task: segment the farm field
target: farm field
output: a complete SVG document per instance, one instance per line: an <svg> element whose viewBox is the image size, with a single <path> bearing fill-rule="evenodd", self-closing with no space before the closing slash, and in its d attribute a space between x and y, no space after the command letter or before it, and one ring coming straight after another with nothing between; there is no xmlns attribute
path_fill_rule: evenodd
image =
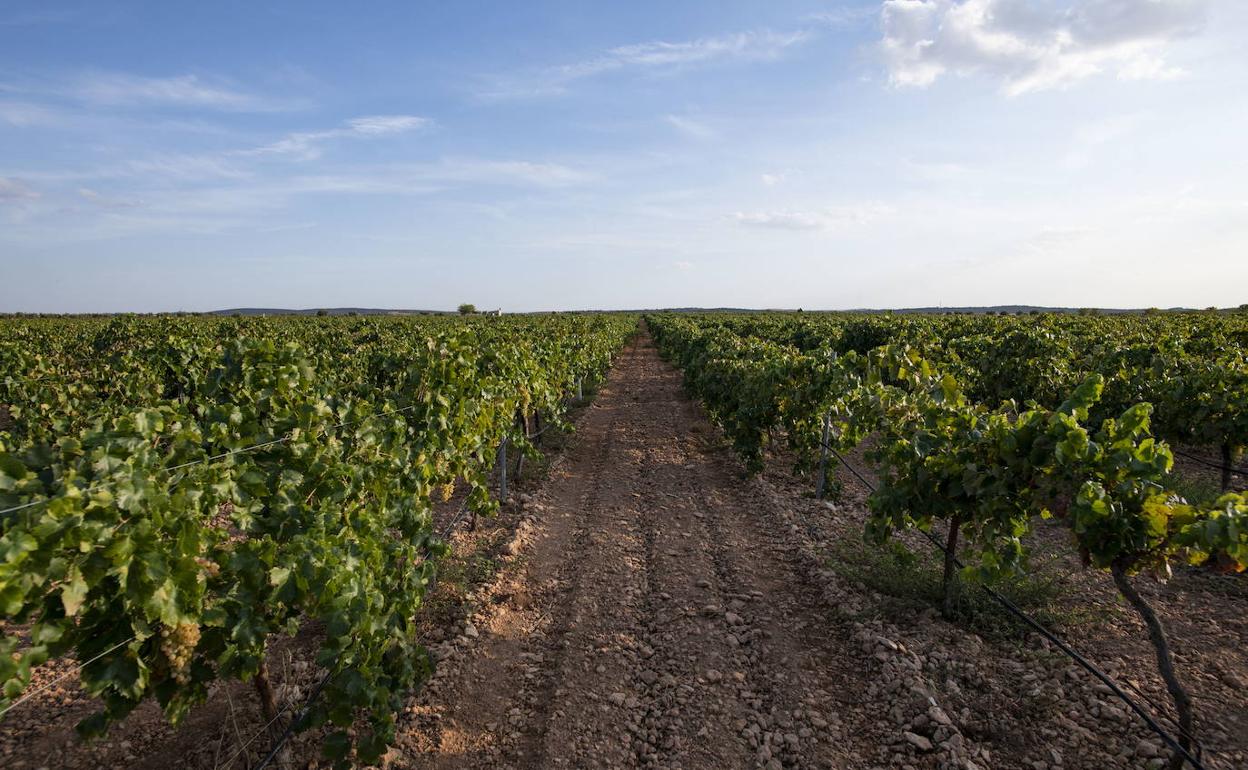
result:
<svg viewBox="0 0 1248 770"><path fill-rule="evenodd" d="M10 766L301 767L340 761L396 767L1165 767L1172 750L1106 686L980 591L992 585L1103 669L1208 768L1248 763L1248 602L1244 443L1248 430L1248 320L1200 314L1116 317L899 317L846 314L656 314L637 316L563 315L501 318L39 319L2 322L0 598L4 599L0 749ZM1178 677L1192 698L1194 723L1180 725L1139 612L1119 595L1124 579L1165 627ZM82 744L73 728L82 719L105 736ZM966 564L950 573L937 548L944 544Z"/></svg>
<svg viewBox="0 0 1248 770"><path fill-rule="evenodd" d="M1248 770L1248 231L1245 0L707 0L615 3L227 2L0 2L0 770Z"/></svg>

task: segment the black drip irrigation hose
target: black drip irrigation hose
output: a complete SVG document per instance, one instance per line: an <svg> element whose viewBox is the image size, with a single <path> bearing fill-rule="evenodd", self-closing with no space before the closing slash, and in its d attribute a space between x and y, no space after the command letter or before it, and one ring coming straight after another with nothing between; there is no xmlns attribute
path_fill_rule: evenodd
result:
<svg viewBox="0 0 1248 770"><path fill-rule="evenodd" d="M1025 623L1104 684L1135 713L1173 750L1180 754L1197 770L1206 770L1199 759L1184 748L1145 710L1122 689L1113 679L1050 631L1037 620L1020 608L1009 599L990 587L981 583L980 587L1010 613ZM843 458L837 450L826 444L821 444L865 486L874 494L876 487ZM941 553L947 553L945 546L928 531L918 529ZM954 561L959 570L965 565L954 555ZM1186 736L1195 741L1194 737Z"/></svg>
<svg viewBox="0 0 1248 770"><path fill-rule="evenodd" d="M1235 475L1248 476L1248 468L1244 468L1233 465L1223 465L1218 462L1209 460L1205 458L1182 451L1171 447L1171 452L1174 454L1192 461L1214 470L1227 471Z"/></svg>
<svg viewBox="0 0 1248 770"><path fill-rule="evenodd" d="M327 671L318 683L302 710L287 726L268 754L256 767L255 770L262 770L274 761L286 743L310 712L311 708L331 678L331 672Z"/></svg>

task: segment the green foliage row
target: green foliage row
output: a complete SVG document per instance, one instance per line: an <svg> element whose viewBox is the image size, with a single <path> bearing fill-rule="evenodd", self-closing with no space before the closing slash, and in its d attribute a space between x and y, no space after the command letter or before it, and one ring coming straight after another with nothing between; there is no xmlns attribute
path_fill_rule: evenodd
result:
<svg viewBox="0 0 1248 770"><path fill-rule="evenodd" d="M969 396L957 376L941 371L916 348L874 332L891 321L758 317L655 315L646 319L662 350L684 370L688 386L707 406L751 469L759 469L767 440L779 428L805 467L814 463L820 451L822 420L830 416L832 445L845 451L873 434L872 458L881 476L880 489L870 497L869 539L882 543L894 531L913 527L928 530L937 519L961 528L974 552L973 568L986 577L1014 573L1025 565L1024 537L1036 516L1067 516L1078 547L1087 561L1097 567L1164 571L1175 555L1240 570L1248 566L1248 497L1232 494L1199 511L1166 489L1172 457L1168 446L1151 438L1153 406L1143 402L1129 405L1113 418L1092 419L1106 391L1106 377L1090 372L1054 406L1008 400L991 405ZM841 338L855 341L843 355L831 346L803 349L800 338L812 330L810 324L841 325ZM1027 369L1045 369L1049 360L1038 357L1025 364Z"/></svg>
<svg viewBox="0 0 1248 770"><path fill-rule="evenodd" d="M1238 314L1179 313L1155 315L1050 315L1007 317L986 315L799 314L711 314L697 317L698 335L715 332L713 345L727 346L735 336L745 345L772 344L809 356L864 354L884 345L900 345L916 350L927 361L958 380L971 400L993 406L1009 401L1054 409L1089 376L1101 375L1105 386L1089 417L1092 424L1115 417L1137 402L1152 404L1152 431L1169 441L1211 446L1234 458L1248 448L1248 317ZM665 323L679 322L681 317L671 315Z"/></svg>
<svg viewBox="0 0 1248 770"><path fill-rule="evenodd" d="M0 710L22 695L34 666L69 652L85 663L81 684L105 706L80 727L97 733L151 696L175 722L206 697L214 679L256 677L269 639L311 622L324 631L316 662L331 675L305 726L336 725L327 745L337 757L375 762L393 737L394 713L429 665L414 632L414 619L444 548L432 526L432 505L465 484L473 511L492 511L488 479L501 440L528 447L516 415L538 412L558 421L565 397L579 379L602 374L636 323L629 317L569 316L485 320L308 318L250 319L152 318L14 320L0 324L4 384L0 386L0 510L0 546ZM366 714L371 728L349 739L347 727Z"/></svg>

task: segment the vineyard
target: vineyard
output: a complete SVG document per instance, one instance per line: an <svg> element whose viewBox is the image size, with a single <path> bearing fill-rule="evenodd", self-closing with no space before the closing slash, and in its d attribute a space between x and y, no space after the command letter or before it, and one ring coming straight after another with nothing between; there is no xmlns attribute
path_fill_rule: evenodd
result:
<svg viewBox="0 0 1248 770"><path fill-rule="evenodd" d="M1217 580L1226 614L1194 621L1242 631L1248 548L1248 317L1191 313L1136 316L938 316L654 313L644 317L602 314L483 318L249 318L151 317L8 319L0 325L0 733L63 677L47 673L58 661L94 706L76 725L84 737L115 737L145 707L177 726L240 681L255 693L260 741L248 751L250 728L203 766L255 767L269 763L411 766L879 767L1233 767L1246 760L1242 645L1208 642L1232 694L1215 697L1186 667L1196 655L1184 625L1182 654L1174 648L1170 601L1152 588L1168 578ZM1060 618L1035 618L1012 591L1067 558L1116 592L1147 655L1109 672L1068 644ZM1066 689L1097 699L1091 728L1058 726L1083 718L1021 661L1000 719L1075 734L1112 721L1115 738L1060 745L1088 753L1061 760L1058 736L995 733L965 690L996 691L996 662L958 662L997 622L977 596L983 592L1012 616L993 657L1008 661L1040 644ZM836 561L865 565L879 553L909 565L925 548L935 555L934 593L909 646L864 576L838 574ZM565 467L508 499L508 468L553 452L539 443L547 430L570 436ZM272 666L274 648L301 634L313 639L309 674L296 698ZM439 578L486 564L451 621L429 618ZM1146 664L1165 701L1118 680ZM568 409L602 386L573 435ZM1062 600L1101 607L1094 581ZM474 527L451 547L451 533L470 516Z"/></svg>
<svg viewBox="0 0 1248 770"><path fill-rule="evenodd" d="M0 555L0 598L5 626L0 642L1 714L19 707L34 668L56 656L75 655L82 685L103 707L78 727L95 735L151 697L175 723L206 696L215 679L255 680L268 716L277 716L264 662L268 638L312 622L325 629L316 660L325 671L317 700L301 716L302 728L331 723L342 728L325 739L331 756L374 762L393 740L393 715L404 693L427 674L428 663L411 626L446 548L433 527L432 505L463 487L473 515L496 508L487 483L502 445L529 452L533 416L557 422L583 380L601 376L636 323L628 317L570 316L516 321L183 319L41 320L7 322L0 352ZM362 712L369 727L347 733Z"/></svg>
<svg viewBox="0 0 1248 770"><path fill-rule="evenodd" d="M965 577L988 585L1026 570L1029 554L1024 540L1037 520L1055 517L1067 521L1073 547L1087 566L1107 570L1148 631L1175 712L1175 737L1153 725L1174 753L1170 768L1198 762L1192 701L1177 673L1164 629L1153 609L1134 587L1132 576L1142 572L1168 577L1175 561L1220 571L1243 572L1248 566L1248 496L1230 490L1238 461L1248 443L1248 322L1203 317L1056 319L838 317L656 316L647 319L661 350L684 370L687 387L703 400L750 470L761 470L766 444L782 435L802 471L871 441L867 458L879 480L871 488L865 538L879 547L900 531L944 529L942 590L944 615L951 618ZM1217 451L1222 495L1193 501L1172 490L1172 449L1153 436Z"/></svg>

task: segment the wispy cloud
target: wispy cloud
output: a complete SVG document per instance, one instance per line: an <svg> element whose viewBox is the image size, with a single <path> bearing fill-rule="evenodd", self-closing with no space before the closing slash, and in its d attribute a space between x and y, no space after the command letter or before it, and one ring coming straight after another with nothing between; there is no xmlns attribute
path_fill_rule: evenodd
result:
<svg viewBox="0 0 1248 770"><path fill-rule="evenodd" d="M92 72L82 75L58 90L63 95L89 103L106 106L166 106L234 111L273 111L288 108L288 104L280 100L267 99L239 89L224 81L206 78L193 74L164 77L148 77L125 73Z"/></svg>
<svg viewBox="0 0 1248 770"><path fill-rule="evenodd" d="M1107 145L1118 142L1133 133L1146 121L1148 116L1142 113L1133 113L1124 115L1108 116L1078 127L1073 134L1070 147L1062 159L1062 167L1071 170L1086 168Z"/></svg>
<svg viewBox="0 0 1248 770"><path fill-rule="evenodd" d="M681 133L693 139L704 140L713 138L716 134L712 128L704 123L685 116L673 115L666 115L663 120Z"/></svg>
<svg viewBox="0 0 1248 770"><path fill-rule="evenodd" d="M22 181L12 178L0 177L0 204L32 200L40 197L40 193L34 190Z"/></svg>
<svg viewBox="0 0 1248 770"><path fill-rule="evenodd" d="M745 212L737 212L731 217L742 226L798 231L809 230L831 230L850 225L862 225L894 212L892 207L880 204L865 204L859 205L827 207L809 210L784 210Z"/></svg>
<svg viewBox="0 0 1248 770"><path fill-rule="evenodd" d="M450 188L475 186L504 187L564 188L585 183L595 178L592 174L563 164L516 160L493 160L474 158L449 158L433 163L390 164L384 167L364 167L345 173L329 175L301 175L282 182L279 188L288 193L337 193L424 194L438 192Z"/></svg>
<svg viewBox="0 0 1248 770"><path fill-rule="evenodd" d="M183 182L228 179L240 180L250 178L252 171L217 155L174 154L159 154L128 161L122 169L105 169L94 176L105 178L112 176L144 177L149 176Z"/></svg>
<svg viewBox="0 0 1248 770"><path fill-rule="evenodd" d="M1062 252L1069 249L1072 244L1091 235L1094 231L1085 227L1050 227L1042 230L1021 242L1021 248L1029 253L1042 255Z"/></svg>
<svg viewBox="0 0 1248 770"><path fill-rule="evenodd" d="M176 232L215 233L243 230L268 232L283 225L282 213L298 210L300 198L315 196L374 196L403 197L436 195L458 190L506 198L512 189L554 193L596 179L593 173L562 164L522 160L449 158L434 162L347 166L332 173L286 173L286 167L252 169L236 157L228 163L212 157L160 156L86 174L47 180L47 193L42 195L23 179L0 177L0 202L8 218L19 216L24 230L9 229L14 238L45 242L81 242L136 235Z"/></svg>
<svg viewBox="0 0 1248 770"><path fill-rule="evenodd" d="M78 189L78 195L87 202L99 207L109 209L120 209L137 208L142 204L138 201L126 199L103 194L93 189L84 187Z"/></svg>
<svg viewBox="0 0 1248 770"><path fill-rule="evenodd" d="M502 161L469 159L451 159L430 167L419 169L420 174L425 178L436 181L487 184L502 184L547 187L563 187L587 183L596 177L591 173L562 164L511 160Z"/></svg>
<svg viewBox="0 0 1248 770"><path fill-rule="evenodd" d="M0 123L18 127L49 126L64 123L64 116L60 115L56 110L39 104L17 101L0 101Z"/></svg>
<svg viewBox="0 0 1248 770"><path fill-rule="evenodd" d="M1167 79L1182 73L1164 59L1173 41L1197 33L1204 24L1209 0L1087 0L1064 9L1020 0L884 0L882 11L883 38L881 46L893 85L925 87L946 74L985 74L1002 81L1004 91L1010 95L1060 87L1109 70L1122 79Z"/></svg>
<svg viewBox="0 0 1248 770"><path fill-rule="evenodd" d="M542 69L525 74L494 77L480 95L486 98L519 98L563 94L576 81L612 72L631 71L667 72L686 67L734 60L763 61L776 59L788 49L809 39L810 31L775 32L770 30L754 30L685 41L654 41L614 47L596 56L580 61Z"/></svg>
<svg viewBox="0 0 1248 770"><path fill-rule="evenodd" d="M309 132L294 132L273 143L238 153L245 155L286 155L304 159L315 159L321 155L321 144L330 140L342 138L372 138L408 132L426 127L432 123L431 119L410 115L376 115L353 118L338 128Z"/></svg>
<svg viewBox="0 0 1248 770"><path fill-rule="evenodd" d="M861 23L878 16L879 10L878 2L864 5L834 7L828 10L807 14L803 19L831 27L843 27Z"/></svg>

